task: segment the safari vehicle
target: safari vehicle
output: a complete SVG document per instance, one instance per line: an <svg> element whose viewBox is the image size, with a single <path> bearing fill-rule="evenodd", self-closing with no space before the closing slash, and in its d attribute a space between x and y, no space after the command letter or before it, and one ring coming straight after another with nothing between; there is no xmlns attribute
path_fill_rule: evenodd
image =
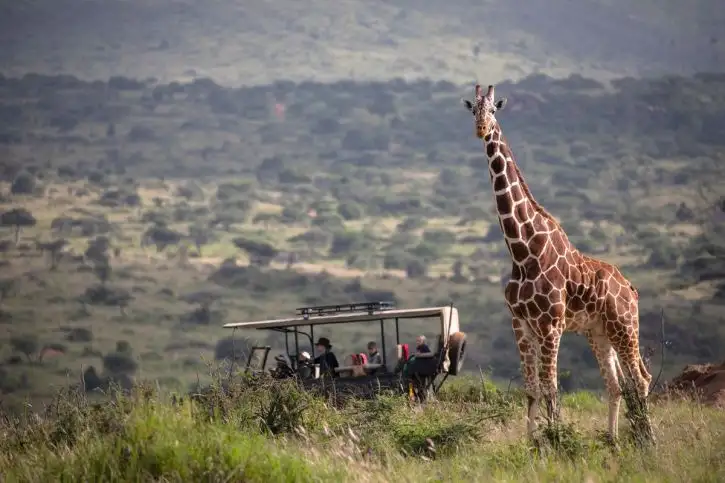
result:
<svg viewBox="0 0 725 483"><path fill-rule="evenodd" d="M359 303L298 308L296 316L291 318L225 324L223 328L238 329L253 329L279 332L285 334L285 356L276 357L277 366L269 371L274 377L297 377L305 388L327 392L331 391L370 398L383 389L401 390L422 401L438 391L448 376L459 374L464 360L467 336L459 330L458 310L453 305L427 308L399 309L389 302L364 302ZM380 328L379 351L382 357L382 364L368 364L364 354L337 355L340 366L336 368L333 375L321 374L319 364L305 362L301 355L308 356L302 350L309 346L310 354L314 354L315 330L327 324L352 324L379 320ZM437 347L431 347L431 352L422 354L410 354L408 345L400 341L400 326L414 319L423 319L431 321L431 328L438 332ZM245 371L259 373L265 371L271 346L251 347ZM387 361L386 332L393 330L395 334L397 360Z"/></svg>

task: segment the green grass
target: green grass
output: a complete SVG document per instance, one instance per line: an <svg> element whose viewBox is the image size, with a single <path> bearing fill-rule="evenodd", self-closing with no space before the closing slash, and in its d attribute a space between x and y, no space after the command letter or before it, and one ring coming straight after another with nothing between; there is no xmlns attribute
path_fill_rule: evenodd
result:
<svg viewBox="0 0 725 483"><path fill-rule="evenodd" d="M486 382L460 378L443 389L438 400L423 407L411 406L403 396L382 395L375 401L351 400L336 408L321 399L299 391L293 383L240 381L227 386L226 392L214 385L204 398L177 401L149 387L138 386L128 396L117 395L98 407L89 398L69 392L60 394L41 416L29 418L30 424L6 418L0 425L0 467L5 481L335 481L521 481L721 481L725 474L725 412L691 403L665 402L653 406L652 417L658 442L654 449L637 449L628 438L626 421L622 423L620 446L616 450L602 442L599 433L606 425L606 405L591 393L572 393L563 397L563 421L556 444L546 440L535 450L524 437L523 400L518 392L507 393Z"/></svg>

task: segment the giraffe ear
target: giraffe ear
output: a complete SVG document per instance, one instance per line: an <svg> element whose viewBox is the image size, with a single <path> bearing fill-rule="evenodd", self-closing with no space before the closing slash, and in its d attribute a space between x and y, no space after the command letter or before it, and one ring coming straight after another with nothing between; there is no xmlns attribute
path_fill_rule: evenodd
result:
<svg viewBox="0 0 725 483"><path fill-rule="evenodd" d="M494 104L497 110L501 110L505 107L507 102L507 98L506 97L502 97L504 98L501 98Z"/></svg>
<svg viewBox="0 0 725 483"><path fill-rule="evenodd" d="M473 109L473 105L471 101L465 99L461 99L462 104L466 107L467 110L472 111Z"/></svg>

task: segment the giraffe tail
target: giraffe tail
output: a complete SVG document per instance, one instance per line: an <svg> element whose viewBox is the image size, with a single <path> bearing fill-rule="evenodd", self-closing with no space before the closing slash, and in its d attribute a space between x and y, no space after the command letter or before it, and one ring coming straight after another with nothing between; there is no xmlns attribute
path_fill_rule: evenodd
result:
<svg viewBox="0 0 725 483"><path fill-rule="evenodd" d="M620 383L620 385L624 384L626 381L621 365L619 361L619 356L615 357L615 362L617 373Z"/></svg>

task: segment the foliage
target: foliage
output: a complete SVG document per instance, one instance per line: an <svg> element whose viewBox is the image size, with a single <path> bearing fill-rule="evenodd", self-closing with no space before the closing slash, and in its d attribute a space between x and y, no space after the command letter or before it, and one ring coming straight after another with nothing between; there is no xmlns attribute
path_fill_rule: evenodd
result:
<svg viewBox="0 0 725 483"><path fill-rule="evenodd" d="M518 399L491 386L484 390L493 398L463 402L455 394L481 393L480 382L460 379L453 394L444 388L441 401L432 401L424 407L412 407L403 395L381 395L370 401L351 400L335 408L316 396L300 391L294 383L238 376L231 380L216 373L213 384L188 396L161 394L151 385L139 384L124 392L111 387L103 403L73 389L59 392L40 415L0 418L0 465L10 481L42 481L132 479L143 475L157 480L180 478L185 480L230 479L243 474L246 481L405 481L434 479L467 480L485 473L489 481L532 480L538 481L627 480L717 481L725 473L723 412L691 403L666 402L655 405L653 414L659 443L656 451L642 450L624 438L617 453L601 442L596 429L606 423L606 404L599 402L586 408L563 404L566 421L558 428L543 427L547 444L532 449L522 437L524 407L518 401L517 410L501 420L490 419L502 398Z"/></svg>
<svg viewBox="0 0 725 483"><path fill-rule="evenodd" d="M19 112L11 124L21 139L4 145L0 213L26 213L16 246L11 231L21 226L10 222L0 243L3 277L0 322L10 337L32 332L48 343L73 337L64 354L49 356L37 367L6 345L0 357L17 362L2 365L13 383L7 397L16 404L29 396L45 402L49 386L67 384L66 372L103 364L103 357L117 353L116 341L131 341L143 375L173 385L193 383L203 357L213 359L221 322L284 317L300 306L383 299L408 307L454 303L459 308L462 327L471 338L465 369L487 368L499 382L520 374L519 362L510 332L510 317L500 294L512 267L495 214L486 160L459 100L465 86L433 81L341 82L328 84L297 81L228 89L208 80L165 84L130 79L88 82L68 76L2 77L0 105L4 113ZM498 116L534 197L563 224L571 240L586 253L618 265L639 290L641 346L660 345L660 307L665 306L668 347L665 375L684 364L722 359L725 270L717 251L722 225L702 219L703 206L716 206L723 172L722 139L711 132L725 113L725 76L705 73L687 77L615 80L610 87L580 76L560 79L539 75L499 83L496 90L510 101ZM560 368L571 375L561 381L569 388L602 388L599 370L585 339L567 333L560 354ZM340 354L360 350L358 341L376 338L373 326L329 328ZM25 171L44 186L32 196L12 194L11 184ZM179 294L217 293L213 301L179 305ZM59 155L45 160L26 140L39 140ZM49 267L36 250L61 241ZM402 324L400 337L408 342L426 327ZM281 335L262 334L276 355L285 345ZM284 92L285 117L277 117L271 102ZM92 338L69 336L71 327L92 327ZM692 195L705 184L713 185L709 203Z"/></svg>

